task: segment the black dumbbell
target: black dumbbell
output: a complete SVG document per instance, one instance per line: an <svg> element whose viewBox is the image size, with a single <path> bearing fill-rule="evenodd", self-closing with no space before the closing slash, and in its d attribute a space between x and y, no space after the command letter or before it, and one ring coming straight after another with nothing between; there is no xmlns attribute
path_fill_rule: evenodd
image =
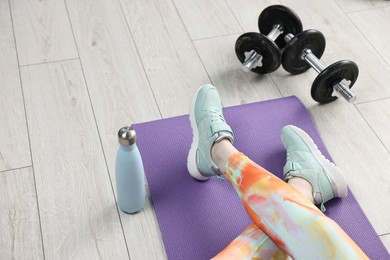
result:
<svg viewBox="0 0 390 260"><path fill-rule="evenodd" d="M253 32L245 33L238 38L235 44L235 51L238 58L243 65L242 69L246 72L252 71L261 74L269 73L274 71L281 65L281 53L280 49L285 46L284 36L290 33L296 34L302 31L302 24L300 19L292 10L285 6L279 5L272 5L263 10L258 19L258 25L260 33Z"/></svg>
<svg viewBox="0 0 390 260"><path fill-rule="evenodd" d="M283 50L282 57L282 65L285 70L292 74L297 74L302 73L312 67L315 70L319 73L312 85L311 91L311 95L314 100L320 103L328 103L337 99L337 97L332 95L334 90L340 93L348 102L352 102L356 101L356 97L349 89L353 86L357 79L359 73L358 66L354 62L347 60L342 60L332 64L327 67L319 60L324 52L326 43L325 38L322 33L316 30L306 30L295 35L291 34L287 34L285 37L286 44ZM344 80L351 81L348 87L342 82Z"/></svg>

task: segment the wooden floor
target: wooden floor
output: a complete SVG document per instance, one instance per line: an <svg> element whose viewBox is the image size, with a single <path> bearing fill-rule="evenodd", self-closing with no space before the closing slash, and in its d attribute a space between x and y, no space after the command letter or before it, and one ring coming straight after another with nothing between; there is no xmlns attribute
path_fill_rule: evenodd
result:
<svg viewBox="0 0 390 260"><path fill-rule="evenodd" d="M114 164L118 146L116 134L120 126L186 114L190 98L200 85L211 82L219 89L224 105L228 106L293 95L298 96L309 110L319 132L335 161L348 177L351 189L385 245L390 252L390 111L390 35L390 1L372 0L310 0L285 0L281 1L261 0L50 0L0 0L0 249L0 259L166 259L165 253L154 211L149 199L143 211L132 216L119 212L116 204ZM299 13L305 29L314 28L323 32L327 40L327 47L322 60L327 64L343 59L351 59L359 65L360 75L353 89L359 100L353 105L341 99L326 105L319 105L310 98L310 86L316 74L313 70L293 77L281 69L269 75L261 76L242 72L234 51L234 43L241 33L257 30L257 18L262 9L272 4L285 4Z"/></svg>

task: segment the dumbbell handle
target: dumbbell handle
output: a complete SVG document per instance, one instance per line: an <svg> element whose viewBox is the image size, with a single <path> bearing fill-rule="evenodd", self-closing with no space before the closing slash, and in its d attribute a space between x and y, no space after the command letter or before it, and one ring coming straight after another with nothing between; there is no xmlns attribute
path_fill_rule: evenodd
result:
<svg viewBox="0 0 390 260"><path fill-rule="evenodd" d="M320 60L313 54L311 50L307 49L302 52L301 60L302 59L303 59L311 65L313 69L317 71L317 73L321 73L326 67L322 62L321 60Z"/></svg>
<svg viewBox="0 0 390 260"><path fill-rule="evenodd" d="M242 69L244 72L248 72L252 69L258 65L258 63L262 61L262 55L254 50L251 50L251 51L247 57L246 58L243 64ZM268 33L267 37L271 39L273 41L275 41L278 36L283 33L283 28L281 25L277 24L273 26L273 29Z"/></svg>
<svg viewBox="0 0 390 260"><path fill-rule="evenodd" d="M312 52L310 49L305 49L302 53L301 59L302 58L303 59L310 64L313 69L317 71L317 73L321 73L326 67ZM351 103L355 102L357 98L355 94L350 91L350 89L341 82L339 82L333 86L334 90L341 94L347 101ZM285 41L287 42L291 40L294 36L291 34L287 34L285 37Z"/></svg>
<svg viewBox="0 0 390 260"><path fill-rule="evenodd" d="M267 37L271 39L273 42L278 38L280 34L282 34L284 30L282 25L278 24L277 24L275 25L274 25L272 30L268 33Z"/></svg>

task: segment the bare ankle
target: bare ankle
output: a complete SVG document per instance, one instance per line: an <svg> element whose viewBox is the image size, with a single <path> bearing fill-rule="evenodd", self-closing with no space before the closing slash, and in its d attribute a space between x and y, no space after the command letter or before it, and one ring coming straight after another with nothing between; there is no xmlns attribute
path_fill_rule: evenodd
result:
<svg viewBox="0 0 390 260"><path fill-rule="evenodd" d="M312 196L313 191L312 186L307 180L299 177L294 177L288 180L288 184L289 184L299 191L307 198L313 203L314 203L313 194Z"/></svg>
<svg viewBox="0 0 390 260"><path fill-rule="evenodd" d="M221 171L224 171L224 168L227 161L234 153L238 152L238 151L232 144L228 139L224 139L217 143L216 143L212 146L211 153L212 159L216 164Z"/></svg>

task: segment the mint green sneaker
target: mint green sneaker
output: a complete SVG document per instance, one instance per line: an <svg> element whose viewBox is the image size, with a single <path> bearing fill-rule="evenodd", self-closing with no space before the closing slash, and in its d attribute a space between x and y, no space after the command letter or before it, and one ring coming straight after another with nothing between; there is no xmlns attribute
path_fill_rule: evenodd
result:
<svg viewBox="0 0 390 260"><path fill-rule="evenodd" d="M286 125L281 131L281 139L287 151L287 161L283 169L285 182L294 177L300 177L310 182L313 188L313 196L315 205L320 205L322 211L325 212L326 210L324 203L336 197L343 198L347 196L348 192L348 188L345 176L343 174L334 164L324 157L309 135L301 129L292 125Z"/></svg>
<svg viewBox="0 0 390 260"><path fill-rule="evenodd" d="M213 144L227 138L232 144L234 139L232 130L228 124L225 121L222 111L222 104L217 90L213 85L208 84L199 88L193 98L189 113L189 117L193 133L193 141L187 159L187 168L192 177L199 180L205 180L214 175L222 175L217 166L212 160L211 151Z"/></svg>

